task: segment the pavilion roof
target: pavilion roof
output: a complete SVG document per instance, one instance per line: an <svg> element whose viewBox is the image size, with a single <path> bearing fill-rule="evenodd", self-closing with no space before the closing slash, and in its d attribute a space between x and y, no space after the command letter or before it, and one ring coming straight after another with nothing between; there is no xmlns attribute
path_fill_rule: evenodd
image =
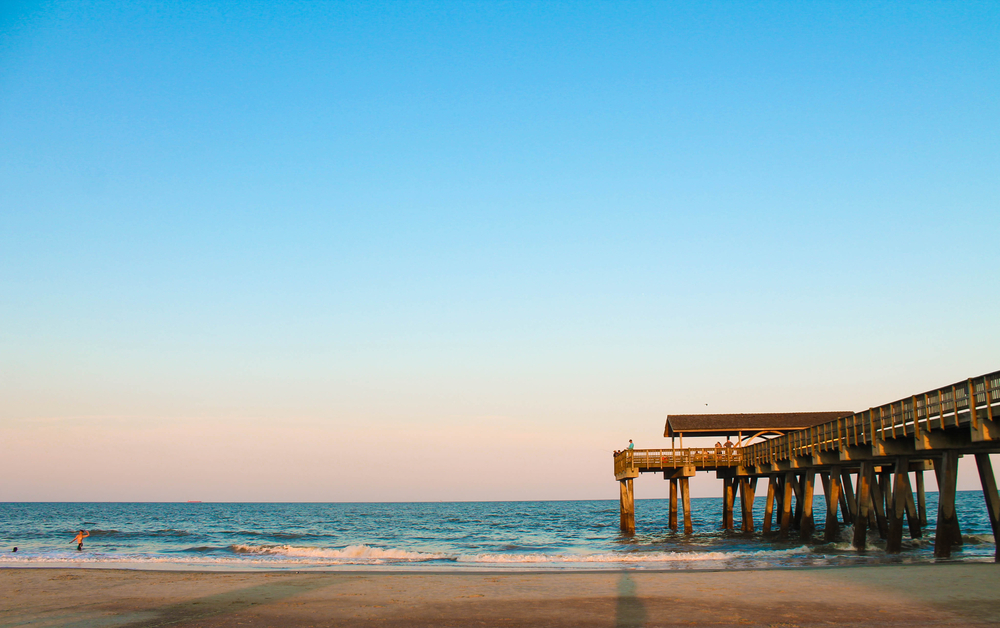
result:
<svg viewBox="0 0 1000 628"><path fill-rule="evenodd" d="M851 415L853 411L831 411L827 412L711 414L668 415L663 436L670 437L681 433L693 436L736 436L740 433L746 436L765 431L785 432L803 429Z"/></svg>

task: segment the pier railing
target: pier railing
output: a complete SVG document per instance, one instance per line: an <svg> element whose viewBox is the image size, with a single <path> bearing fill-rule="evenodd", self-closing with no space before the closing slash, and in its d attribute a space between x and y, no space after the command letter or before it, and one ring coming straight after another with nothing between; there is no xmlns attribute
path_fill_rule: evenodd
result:
<svg viewBox="0 0 1000 628"><path fill-rule="evenodd" d="M1000 418L1000 371L899 400L816 426L740 448L743 465L765 465L799 456L810 456L829 451L841 451L852 447L867 446L904 437L919 438L936 431L967 426L978 431L983 420L993 421L995 416Z"/></svg>
<svg viewBox="0 0 1000 628"><path fill-rule="evenodd" d="M693 466L703 468L734 467L742 465L740 448L735 447L723 448L692 448L642 449L624 450L615 454L615 474L619 475L630 469L642 471L653 471Z"/></svg>

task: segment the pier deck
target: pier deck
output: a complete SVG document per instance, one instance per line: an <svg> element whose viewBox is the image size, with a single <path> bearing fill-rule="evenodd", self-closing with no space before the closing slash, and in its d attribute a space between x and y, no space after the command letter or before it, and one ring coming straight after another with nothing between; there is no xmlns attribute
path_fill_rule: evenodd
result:
<svg viewBox="0 0 1000 628"><path fill-rule="evenodd" d="M934 470L939 488L939 510L936 522L935 555L949 557L952 547L961 543L960 527L954 507L958 459L964 455L975 455L995 540L1000 534L1000 501L989 455L1000 451L1000 371L997 371L758 442L730 448L678 448L625 450L614 455L615 478L620 482L621 530L629 535L635 531L633 481L640 473L662 473L670 483L670 527L677 530L678 492L684 504L684 531L691 533L688 481L697 471L714 471L723 481L723 528L734 529L734 506L737 491L741 502L741 530L754 533L753 504L758 479L768 478L768 489L762 531L770 534L772 514L777 513L778 536L787 537L793 528L807 541L814 531L812 499L817 475L822 483L827 503L824 536L827 541L838 538L841 511L844 523L854 524L854 546L864 550L867 528L878 529L891 553L900 549L905 520L911 536L918 539L928 520L924 502L924 470Z"/></svg>

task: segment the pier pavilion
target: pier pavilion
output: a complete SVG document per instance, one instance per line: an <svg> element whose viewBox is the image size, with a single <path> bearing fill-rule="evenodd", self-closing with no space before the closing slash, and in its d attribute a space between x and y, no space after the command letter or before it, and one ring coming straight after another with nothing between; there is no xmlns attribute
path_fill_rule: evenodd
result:
<svg viewBox="0 0 1000 628"><path fill-rule="evenodd" d="M664 435L671 438L670 448L625 450L614 455L615 478L620 482L620 527L627 535L635 532L633 479L641 473L661 473L670 483L669 527L678 530L678 492L684 510L684 533L692 533L688 479L700 471L714 472L723 482L723 529L734 529L734 505L739 493L742 532L755 533L754 498L759 479L768 479L762 533L770 535L775 513L778 538L787 538L794 529L807 541L814 533L813 496L816 477L820 478L826 499L824 540L837 540L841 521L854 524L854 547L864 550L868 528L877 529L891 553L900 551L905 521L911 538L920 538L928 520L924 496L924 471L933 470L939 489L934 555L946 558L962 540L955 506L958 459L964 455L975 455L995 542L1000 534L1000 501L989 455L1000 451L1000 370L859 412L704 415L672 415L667 418ZM683 435L737 438L733 447L683 448Z"/></svg>

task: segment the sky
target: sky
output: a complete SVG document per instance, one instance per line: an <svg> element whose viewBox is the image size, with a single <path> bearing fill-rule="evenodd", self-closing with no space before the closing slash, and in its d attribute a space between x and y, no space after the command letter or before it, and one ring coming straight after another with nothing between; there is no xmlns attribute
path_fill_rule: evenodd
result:
<svg viewBox="0 0 1000 628"><path fill-rule="evenodd" d="M993 3L663 2L3 3L0 12L0 501L387 501L617 498L610 454L632 438L638 447L660 447L667 413L860 410L996 370L1000 353L1000 5ZM636 497L665 497L667 483L642 477ZM694 495L717 495L716 481L703 473L693 484ZM960 488L978 487L974 466L965 459Z"/></svg>

